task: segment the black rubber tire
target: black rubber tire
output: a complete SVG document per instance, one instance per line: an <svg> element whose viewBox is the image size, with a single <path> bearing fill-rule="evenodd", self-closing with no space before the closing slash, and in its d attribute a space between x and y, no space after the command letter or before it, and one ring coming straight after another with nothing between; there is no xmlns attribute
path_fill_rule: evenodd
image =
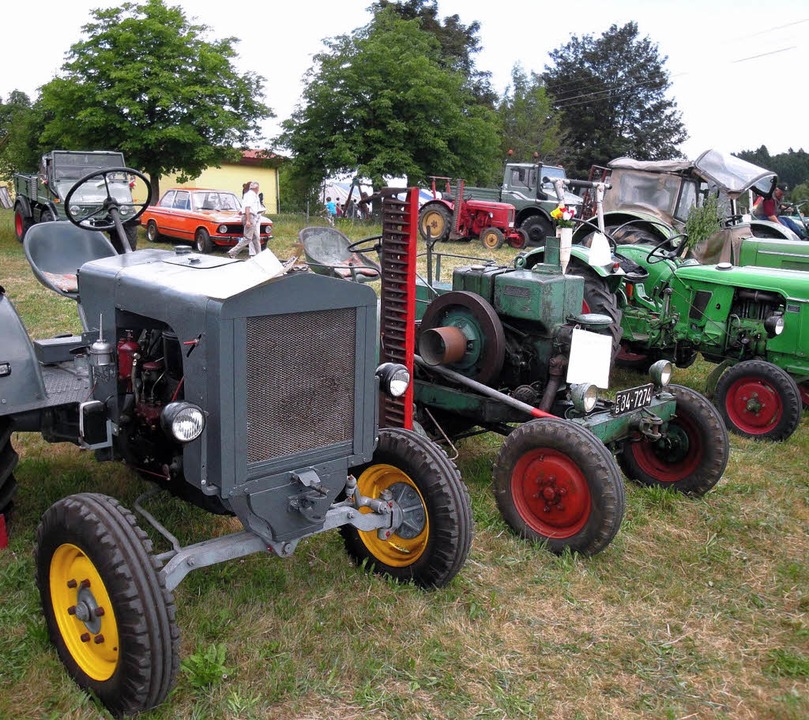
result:
<svg viewBox="0 0 809 720"><path fill-rule="evenodd" d="M449 237L452 220L451 212L443 203L432 202L423 206L419 214L419 232L421 237L424 241L428 241L428 228L430 232L429 240L433 241L441 241L445 240Z"/></svg>
<svg viewBox="0 0 809 720"><path fill-rule="evenodd" d="M468 555L474 533L469 494L455 465L437 445L414 432L398 428L386 428L379 431L378 444L371 462L350 471L357 478L360 491L367 496L376 497L387 487L394 487L394 500L402 489L409 492L412 500L421 499L421 507L415 506L409 515L424 525L414 538L407 522L386 541L379 539L376 531L363 532L347 524L340 528L348 555L359 565L365 565L374 571L402 582L410 582L427 589L445 586L460 570Z"/></svg>
<svg viewBox="0 0 809 720"><path fill-rule="evenodd" d="M605 228L608 235L614 240L617 245L632 244L639 244L658 245L664 237L644 227L632 224L624 226L611 226Z"/></svg>
<svg viewBox="0 0 809 720"><path fill-rule="evenodd" d="M484 248L491 250L496 250L501 248L505 241L505 237L502 231L495 227L487 227L480 234L480 240Z"/></svg>
<svg viewBox="0 0 809 720"><path fill-rule="evenodd" d="M56 218L53 214L51 210L46 208L41 212L39 222L52 222L56 220Z"/></svg>
<svg viewBox="0 0 809 720"><path fill-rule="evenodd" d="M25 235L32 225L33 221L30 215L26 213L19 201L15 206L14 216L15 228L15 234L19 242L22 243L24 239Z"/></svg>
<svg viewBox="0 0 809 720"><path fill-rule="evenodd" d="M615 460L604 444L587 429L566 420L551 418L531 421L520 426L506 437L494 464L493 479L496 503L506 523L522 538L546 543L549 550L557 554L568 550L591 556L606 548L618 532L624 515L625 499L623 482Z"/></svg>
<svg viewBox="0 0 809 720"><path fill-rule="evenodd" d="M601 277L593 270L571 256L567 274L581 275L585 279L584 290L584 305L582 310L586 312L603 314L611 318L610 331L612 338L613 362L619 353L622 334L622 312L619 306L616 294L609 289L605 279Z"/></svg>
<svg viewBox="0 0 809 720"><path fill-rule="evenodd" d="M0 514L6 514L11 510L17 487L17 483L13 472L18 462L18 456L12 445L11 436L13 429L13 425L7 417L0 417Z"/></svg>
<svg viewBox="0 0 809 720"><path fill-rule="evenodd" d="M213 248L213 244L210 238L208 231L204 228L198 228L195 234L195 247L198 252L205 254L212 252Z"/></svg>
<svg viewBox="0 0 809 720"><path fill-rule="evenodd" d="M125 223L124 227L128 242L129 242L130 246L133 251L137 249L138 239L138 233L139 223L135 222L133 223Z"/></svg>
<svg viewBox="0 0 809 720"><path fill-rule="evenodd" d="M160 240L161 236L156 223L154 220L148 220L146 228L146 236L148 241L152 243L158 242Z"/></svg>
<svg viewBox="0 0 809 720"><path fill-rule="evenodd" d="M544 245L548 236L553 236L555 233L552 222L548 219L538 215L535 215L525 219L519 227L526 233L529 245Z"/></svg>
<svg viewBox="0 0 809 720"><path fill-rule="evenodd" d="M730 452L728 435L721 416L715 407L701 394L685 386L671 385L667 389L675 396L677 403L676 416L669 421L667 435L658 441L630 439L623 442L617 460L624 473L629 479L642 485L670 488L691 496L703 496L721 479L727 464Z"/></svg>
<svg viewBox="0 0 809 720"><path fill-rule="evenodd" d="M759 440L782 441L791 436L800 424L802 409L800 390L792 377L780 367L763 360L747 360L732 366L723 373L716 385L714 401L728 429L735 434Z"/></svg>
<svg viewBox="0 0 809 720"><path fill-rule="evenodd" d="M174 683L179 661L179 636L172 593L167 590L148 537L137 525L134 515L112 498L98 494L87 493L69 496L58 501L45 512L37 530L35 555L38 586L49 634L66 669L81 688L93 692L114 716L135 714L157 706L166 698ZM103 614L92 612L96 606L106 609ZM85 588L81 582L91 580Z"/></svg>

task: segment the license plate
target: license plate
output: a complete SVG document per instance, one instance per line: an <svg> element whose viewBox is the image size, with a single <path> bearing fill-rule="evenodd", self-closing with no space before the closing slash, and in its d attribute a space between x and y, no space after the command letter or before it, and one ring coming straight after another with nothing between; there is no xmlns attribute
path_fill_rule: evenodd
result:
<svg viewBox="0 0 809 720"><path fill-rule="evenodd" d="M612 414L617 415L626 413L650 405L654 389L654 385L650 383L646 385L628 389L617 392L612 409Z"/></svg>

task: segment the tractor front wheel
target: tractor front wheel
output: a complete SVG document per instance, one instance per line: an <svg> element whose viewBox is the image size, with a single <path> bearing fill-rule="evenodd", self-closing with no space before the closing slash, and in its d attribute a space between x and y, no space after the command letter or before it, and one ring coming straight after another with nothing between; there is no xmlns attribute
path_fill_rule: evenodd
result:
<svg viewBox="0 0 809 720"><path fill-rule="evenodd" d="M521 537L546 543L551 552L560 553L566 549L588 555L592 555L606 548L618 532L624 514L625 500L623 482L613 456L600 440L587 430L573 423L559 419L539 419L523 424L506 437L495 462L493 475L496 503L506 523Z"/></svg>
<svg viewBox="0 0 809 720"><path fill-rule="evenodd" d="M629 479L643 485L671 488L688 495L701 496L708 492L721 478L727 464L729 455L729 440L721 416L713 405L699 393L683 386L672 385L665 389L676 397L676 414L668 423L667 430L659 440L652 440L642 437L625 440L617 457L619 465Z"/></svg>
<svg viewBox="0 0 809 720"><path fill-rule="evenodd" d="M791 436L800 424L802 405L800 391L793 378L781 368L763 360L747 360L734 365L724 372L717 383L714 401L728 429L737 434L756 439L781 441Z"/></svg>
<svg viewBox="0 0 809 720"><path fill-rule="evenodd" d="M358 565L366 562L371 569L401 582L412 582L423 588L443 587L453 578L464 564L470 548L472 536L471 504L467 490L455 465L437 445L411 431L395 428L380 429L378 444L371 462L353 470L361 495L375 499L388 498L394 501L402 511L403 521L388 538L383 538L379 531L361 531L350 525L340 526L347 552ZM362 508L360 512L369 512L369 508Z"/></svg>
<svg viewBox="0 0 809 720"><path fill-rule="evenodd" d="M504 245L505 237L502 231L495 227L488 227L481 232L480 237L481 242L484 247L490 250L495 250L499 249Z"/></svg>
<svg viewBox="0 0 809 720"><path fill-rule="evenodd" d="M134 516L114 499L100 494L85 493L70 496L58 501L45 512L37 531L35 558L38 586L49 634L66 669L80 687L93 692L114 716L135 714L157 706L166 698L174 682L178 666L179 639L173 596L166 588L147 536L137 525Z"/></svg>

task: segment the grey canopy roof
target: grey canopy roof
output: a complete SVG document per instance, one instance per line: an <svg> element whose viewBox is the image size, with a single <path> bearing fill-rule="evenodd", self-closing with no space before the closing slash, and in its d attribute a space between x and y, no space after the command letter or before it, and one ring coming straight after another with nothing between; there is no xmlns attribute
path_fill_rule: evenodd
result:
<svg viewBox="0 0 809 720"><path fill-rule="evenodd" d="M777 185L777 176L774 172L767 170L727 153L712 149L704 152L694 161L684 160L641 161L626 157L620 157L608 163L609 168L662 173L672 173L695 177L706 182L731 197L737 197L751 188L760 195L770 195Z"/></svg>

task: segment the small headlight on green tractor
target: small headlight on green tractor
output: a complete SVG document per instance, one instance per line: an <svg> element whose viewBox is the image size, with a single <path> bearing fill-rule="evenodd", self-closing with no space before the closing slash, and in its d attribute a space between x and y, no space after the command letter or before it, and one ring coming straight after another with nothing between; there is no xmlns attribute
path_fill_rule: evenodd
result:
<svg viewBox="0 0 809 720"><path fill-rule="evenodd" d="M576 384L571 386L571 399L576 410L580 412L587 413L591 412L595 406L598 398L598 390L596 385L587 383Z"/></svg>
<svg viewBox="0 0 809 720"><path fill-rule="evenodd" d="M778 336L783 332L785 323L783 315L779 314L774 314L767 317L764 322L764 326L768 336L770 338Z"/></svg>
<svg viewBox="0 0 809 720"><path fill-rule="evenodd" d="M669 384L673 373L673 370L671 362L667 360L659 360L652 365L649 370L649 373L654 384L659 387L664 387Z"/></svg>
<svg viewBox="0 0 809 720"><path fill-rule="evenodd" d="M411 377L409 371L404 365L396 363L383 363L377 369L375 374L380 383L380 389L386 394L392 397L400 397L405 393L410 384Z"/></svg>
<svg viewBox="0 0 809 720"><path fill-rule="evenodd" d="M191 442L201 435L205 427L205 415L201 408L191 403L184 401L168 403L161 413L161 422L163 429L177 441L183 443Z"/></svg>

